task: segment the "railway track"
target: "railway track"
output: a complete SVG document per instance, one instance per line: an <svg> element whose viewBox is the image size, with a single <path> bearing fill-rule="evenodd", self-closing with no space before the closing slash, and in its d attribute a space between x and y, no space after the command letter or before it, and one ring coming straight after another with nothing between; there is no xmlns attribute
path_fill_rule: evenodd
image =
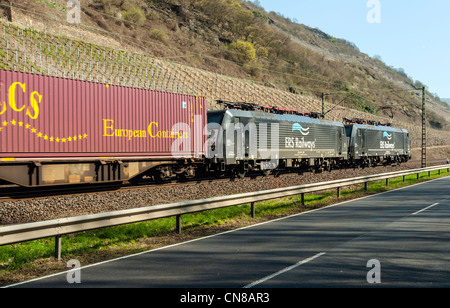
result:
<svg viewBox="0 0 450 308"><path fill-rule="evenodd" d="M155 183L148 180L144 180L138 184L123 183L117 182L114 183L88 184L54 186L32 187L24 187L17 185L0 185L0 202L4 201L22 199L22 200L45 197L71 195L95 193L121 191L137 189L167 188L176 186L191 185L208 182L211 183L217 183L225 181L232 181L235 179L229 178L203 178L199 179L195 179L182 181L170 181L163 183Z"/></svg>
<svg viewBox="0 0 450 308"><path fill-rule="evenodd" d="M16 185L12 185L0 186L0 201L4 201L16 199L25 199L42 197L57 196L72 194L77 194L95 192L110 191L115 190L121 187L117 184L111 184L107 185L103 184L101 185L84 185L68 186L46 187L41 187L31 188L23 187Z"/></svg>
<svg viewBox="0 0 450 308"><path fill-rule="evenodd" d="M170 181L163 183L155 183L147 179L143 179L139 184L123 183L118 182L112 183L66 185L62 186L24 187L17 185L0 185L0 202L18 200L23 200L46 197L72 195L108 192L132 190L139 189L152 189L157 188L161 189L179 186L192 185L204 183L211 184L218 184L222 182L238 181L241 179L228 177L217 178L213 177L206 177L202 178L180 181ZM401 165L420 167L421 160L413 160ZM446 164L445 159L427 161L429 165ZM275 175L269 175L273 177L281 176L285 174L291 174L296 172L289 171L285 172L279 172ZM247 178L253 178L264 177L263 175L255 174ZM335 172L340 170L334 170L330 172Z"/></svg>
<svg viewBox="0 0 450 308"><path fill-rule="evenodd" d="M436 160L428 160L427 163L429 165L434 165L447 164L447 163L446 159L440 159ZM421 165L421 160L411 160L405 163L401 163L404 165L415 165L418 167L422 166Z"/></svg>

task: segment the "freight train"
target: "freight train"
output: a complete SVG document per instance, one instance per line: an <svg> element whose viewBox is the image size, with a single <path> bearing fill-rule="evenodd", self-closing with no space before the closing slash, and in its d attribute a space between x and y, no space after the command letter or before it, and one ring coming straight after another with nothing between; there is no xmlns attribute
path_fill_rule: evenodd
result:
<svg viewBox="0 0 450 308"><path fill-rule="evenodd" d="M137 182L145 176L157 182L175 179L188 179L206 175L243 177L251 173L268 174L282 170L319 172L339 168L366 167L382 164L397 164L411 159L411 145L408 131L380 124L348 119L342 122L325 120L318 114L252 104L217 101L224 106L222 110L208 111L205 97L177 94L12 71L0 70L0 180L5 183L12 183L29 187L73 184L123 182Z"/></svg>

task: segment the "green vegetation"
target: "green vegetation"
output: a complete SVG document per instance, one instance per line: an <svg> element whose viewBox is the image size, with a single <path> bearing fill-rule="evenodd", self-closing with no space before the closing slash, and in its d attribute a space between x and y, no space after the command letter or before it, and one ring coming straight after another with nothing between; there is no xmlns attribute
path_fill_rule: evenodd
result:
<svg viewBox="0 0 450 308"><path fill-rule="evenodd" d="M253 11L254 16L257 18L259 18L263 20L264 22L269 23L269 18L265 15L262 13L258 11Z"/></svg>
<svg viewBox="0 0 450 308"><path fill-rule="evenodd" d="M256 52L253 44L249 42L245 42L240 40L237 41L230 44L230 48L234 49L240 53L240 60L239 58L240 63L252 63L256 61Z"/></svg>
<svg viewBox="0 0 450 308"><path fill-rule="evenodd" d="M146 17L143 11L139 7L134 4L126 2L121 7L125 10L122 12L122 16L125 21L132 23L139 26L143 25L144 21L145 23Z"/></svg>
<svg viewBox="0 0 450 308"><path fill-rule="evenodd" d="M218 232L258 222L303 212L332 204L413 184L448 175L446 171L442 172L434 171L428 177L428 173L421 173L418 180L416 175L406 176L404 182L402 177L389 180L389 187L385 181L369 183L368 191L364 191L364 185L353 186L351 189L341 190L341 197L338 198L335 190L305 195L305 206L301 202L301 195L263 202L256 205L256 218L250 217L250 205L235 206L191 214L182 215L182 236L175 233L176 223L174 217L84 232L72 235L64 236L62 240L62 254L65 261L74 258L78 259L84 264L91 262L98 262L104 259L116 257L126 254L135 253L192 238L200 237L213 232ZM0 247L0 285L12 282L25 272L32 276L38 271L40 275L45 268L41 268L45 262L51 263L54 253L54 238L49 238ZM64 262L58 263L58 270L64 269Z"/></svg>
<svg viewBox="0 0 450 308"><path fill-rule="evenodd" d="M167 42L168 37L167 33L163 30L159 29L151 29L149 33L150 37L154 39L164 43Z"/></svg>

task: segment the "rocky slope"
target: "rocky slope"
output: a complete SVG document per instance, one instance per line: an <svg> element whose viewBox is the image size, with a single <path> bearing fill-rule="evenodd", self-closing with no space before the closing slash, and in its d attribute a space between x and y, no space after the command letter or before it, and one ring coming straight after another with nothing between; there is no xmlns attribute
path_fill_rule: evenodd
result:
<svg viewBox="0 0 450 308"><path fill-rule="evenodd" d="M421 98L418 89L422 84L409 78L404 71L387 66L379 59L374 59L360 52L354 44L343 39L335 38L319 30L295 23L272 12L267 12L250 2L235 0L80 0L80 24L71 24L67 22L68 9L66 0L30 0L12 1L12 10L7 0L0 0L4 18L16 24L106 47L110 47L128 52L137 52L233 78L240 78L252 84L259 84L285 92L293 93L302 98L311 98L320 103L321 92L331 93L325 97L331 107L337 104L373 115L419 123ZM440 129L445 128L450 117L450 108L428 92L430 125ZM249 94L245 100L258 103L256 96ZM303 107L299 98L298 109Z"/></svg>

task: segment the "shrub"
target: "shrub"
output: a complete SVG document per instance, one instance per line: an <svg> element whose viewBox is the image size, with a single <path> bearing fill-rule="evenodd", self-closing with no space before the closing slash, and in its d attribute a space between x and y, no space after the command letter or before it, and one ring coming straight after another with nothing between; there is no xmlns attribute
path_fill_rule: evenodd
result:
<svg viewBox="0 0 450 308"><path fill-rule="evenodd" d="M127 22L132 23L137 25L141 25L145 22L146 18L146 17L144 13L140 8L133 4L127 4L126 9L122 14L123 19Z"/></svg>
<svg viewBox="0 0 450 308"><path fill-rule="evenodd" d="M164 43L167 42L168 36L166 32L160 29L151 29L149 33L150 37L156 40L160 41Z"/></svg>
<svg viewBox="0 0 450 308"><path fill-rule="evenodd" d="M239 40L236 42L234 42L230 44L230 48L234 49L240 53L241 57L242 63L248 63L255 62L256 60L256 52L253 44L249 42Z"/></svg>
<svg viewBox="0 0 450 308"><path fill-rule="evenodd" d="M260 47L257 49L257 53L258 57L265 58L267 58L269 56L269 52L267 48L265 47Z"/></svg>

